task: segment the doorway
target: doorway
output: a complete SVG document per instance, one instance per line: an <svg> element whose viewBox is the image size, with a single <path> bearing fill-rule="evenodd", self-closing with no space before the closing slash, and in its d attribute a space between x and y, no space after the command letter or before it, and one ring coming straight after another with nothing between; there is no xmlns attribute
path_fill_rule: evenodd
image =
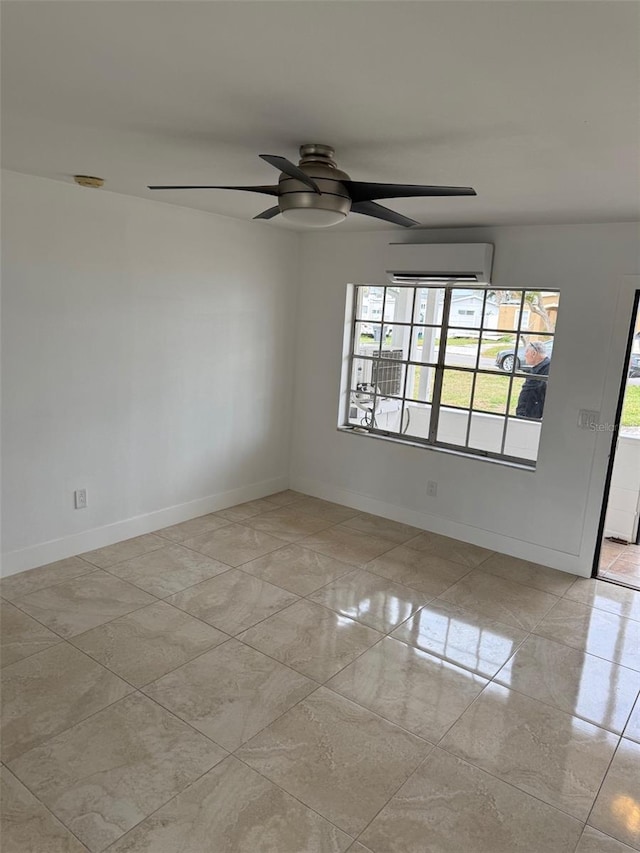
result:
<svg viewBox="0 0 640 853"><path fill-rule="evenodd" d="M604 499L593 571L593 576L640 590L640 289L635 295L624 370L615 422L612 428L612 447L605 487Z"/></svg>

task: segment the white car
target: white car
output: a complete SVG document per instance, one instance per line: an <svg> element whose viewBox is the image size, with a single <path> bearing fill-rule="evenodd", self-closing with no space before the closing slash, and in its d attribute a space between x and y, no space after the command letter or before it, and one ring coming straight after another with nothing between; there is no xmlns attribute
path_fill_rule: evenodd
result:
<svg viewBox="0 0 640 853"><path fill-rule="evenodd" d="M375 334L373 325L369 323L360 322L360 336L370 337L374 338ZM385 324L384 329L385 337L391 335L393 330L393 326ZM379 324L375 324L378 329L380 328Z"/></svg>

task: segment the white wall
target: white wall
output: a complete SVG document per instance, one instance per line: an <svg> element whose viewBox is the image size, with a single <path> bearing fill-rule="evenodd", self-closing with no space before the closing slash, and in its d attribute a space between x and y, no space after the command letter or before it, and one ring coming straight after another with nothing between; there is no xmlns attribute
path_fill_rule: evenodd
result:
<svg viewBox="0 0 640 853"><path fill-rule="evenodd" d="M292 487L572 571L590 573L611 433L576 429L578 408L601 410L602 424L614 419L634 287L640 287L639 272L637 224L518 227L440 231L298 234L273 228L14 173L3 174L3 572L8 573L112 542L286 486L290 459ZM403 239L419 242L494 242L494 281L498 286L559 287L562 300L537 471L530 472L336 431L346 282L383 282L388 242ZM73 489L88 489L89 508L73 510ZM426 498L426 479L438 481L438 498ZM299 285L298 342L294 350L293 322ZM291 415L292 365L296 365L295 404Z"/></svg>
<svg viewBox="0 0 640 853"><path fill-rule="evenodd" d="M565 226L533 226L375 233L327 232L302 236L299 326L291 480L292 487L575 573L590 575L611 433L577 429L578 409L600 410L602 424L614 418L635 287L640 287L639 274L638 223ZM535 472L336 431L344 331L346 283L384 283L389 243L404 239L413 242L492 242L495 246L493 281L499 287L557 288L561 294L557 334L540 444L538 468ZM438 481L438 497L426 497L426 480Z"/></svg>
<svg viewBox="0 0 640 853"><path fill-rule="evenodd" d="M634 542L637 534L637 520L640 507L640 436L630 435L620 435L613 466L604 532L605 536L619 537L629 542Z"/></svg>
<svg viewBox="0 0 640 853"><path fill-rule="evenodd" d="M295 301L298 265L298 235L260 223L250 223L23 175L3 173L3 292L2 371L3 393L3 531L4 573L37 565L153 529L286 486L289 460ZM82 487L88 489L89 508L73 509L73 490Z"/></svg>

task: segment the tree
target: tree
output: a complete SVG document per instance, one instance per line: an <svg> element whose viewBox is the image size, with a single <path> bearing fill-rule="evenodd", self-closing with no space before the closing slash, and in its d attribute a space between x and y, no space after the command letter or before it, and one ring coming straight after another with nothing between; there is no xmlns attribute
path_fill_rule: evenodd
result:
<svg viewBox="0 0 640 853"><path fill-rule="evenodd" d="M541 318L546 332L552 332L553 330L552 320L547 311L542 300L542 295L540 291L526 291L525 296L525 301L529 306L531 311Z"/></svg>
<svg viewBox="0 0 640 853"><path fill-rule="evenodd" d="M541 291L535 291L527 290L525 293L525 303L533 313L540 317L544 326L544 331L549 332L553 332L553 325L552 320L543 302ZM521 291L503 290L491 290L488 295L495 299L497 305L513 302L519 302Z"/></svg>

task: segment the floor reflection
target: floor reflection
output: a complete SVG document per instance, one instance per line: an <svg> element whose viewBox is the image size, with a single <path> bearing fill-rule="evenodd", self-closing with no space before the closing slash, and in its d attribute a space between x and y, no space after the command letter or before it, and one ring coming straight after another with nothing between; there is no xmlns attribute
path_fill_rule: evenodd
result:
<svg viewBox="0 0 640 853"><path fill-rule="evenodd" d="M602 544L599 566L598 577L614 580L640 590L640 545L618 543L606 538Z"/></svg>

